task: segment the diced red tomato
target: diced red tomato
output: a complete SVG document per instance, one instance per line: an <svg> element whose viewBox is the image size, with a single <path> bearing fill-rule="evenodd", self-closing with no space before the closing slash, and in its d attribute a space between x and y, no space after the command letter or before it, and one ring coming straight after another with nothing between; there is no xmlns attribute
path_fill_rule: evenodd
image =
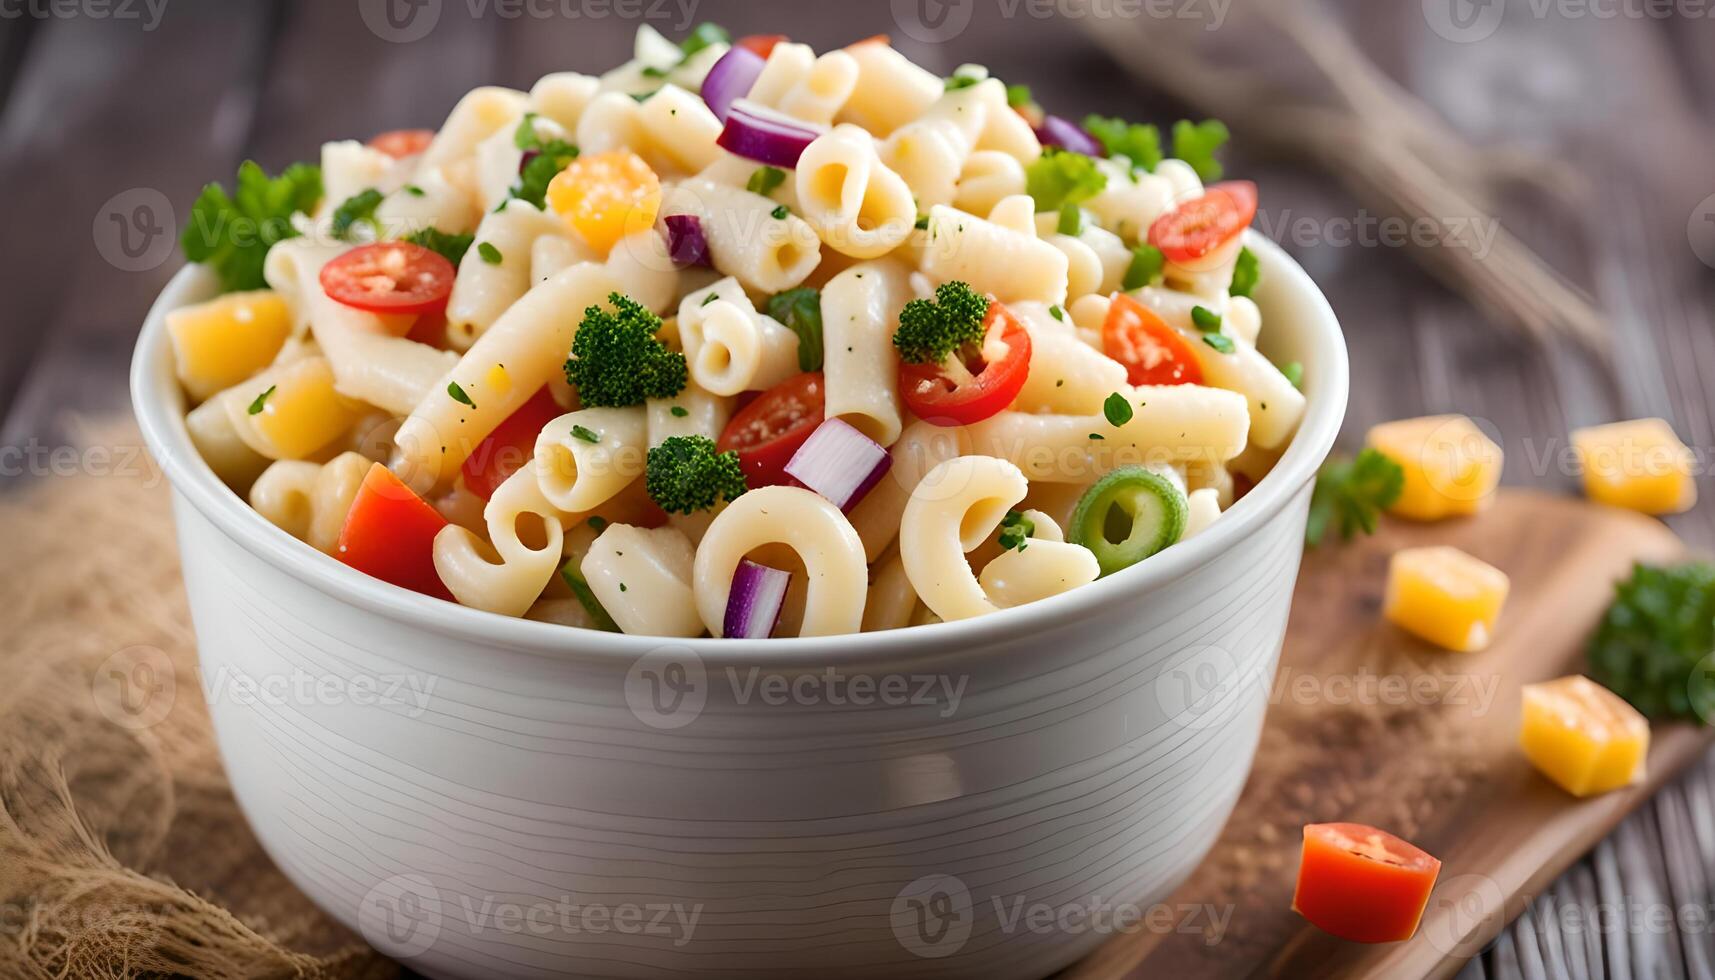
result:
<svg viewBox="0 0 1715 980"><path fill-rule="evenodd" d="M824 419L825 401L823 375L818 372L808 372L791 377L763 393L732 417L717 441L718 451L737 450L748 486L752 488L790 483L783 468Z"/></svg>
<svg viewBox="0 0 1715 980"><path fill-rule="evenodd" d="M1152 223L1148 233L1149 243L1160 249L1167 260L1179 265L1193 264L1237 240L1255 217L1258 201L1256 185L1248 181L1230 181L1209 185L1201 197L1182 203Z"/></svg>
<svg viewBox="0 0 1715 980"><path fill-rule="evenodd" d="M907 408L919 418L941 425L963 425L977 422L1001 412L1017 397L1027 379L1032 347L1028 333L1012 312L1002 303L992 302L984 322L984 347L988 346L995 330L1006 349L1006 355L996 362L982 362L980 352L961 352L955 356L967 356L967 366L974 377L968 381L956 381L946 375L939 364L901 363L899 370L899 392ZM978 363L969 363L973 355Z"/></svg>
<svg viewBox="0 0 1715 980"><path fill-rule="evenodd" d="M1194 347L1153 310L1127 293L1114 293L1101 333L1104 353L1127 367L1128 383L1136 385L1202 384L1204 377Z"/></svg>
<svg viewBox="0 0 1715 980"><path fill-rule="evenodd" d="M467 488L485 501L490 499L495 489L532 457L537 437L546 424L564 413L545 386L511 414L477 445L463 464L461 470Z"/></svg>
<svg viewBox="0 0 1715 980"><path fill-rule="evenodd" d="M318 280L329 297L351 307L380 314L423 314L444 310L457 272L444 256L426 248L404 241L385 241L362 246L341 254L323 266Z"/></svg>
<svg viewBox="0 0 1715 980"><path fill-rule="evenodd" d="M436 535L448 523L442 515L408 488L384 465L376 462L367 473L349 511L339 539L336 557L346 564L373 577L416 592L448 600L453 598L434 568L433 543Z"/></svg>
<svg viewBox="0 0 1715 980"><path fill-rule="evenodd" d="M736 46L743 47L767 60L776 45L781 42L787 40L787 36L783 34L758 34L742 37L736 42Z"/></svg>
<svg viewBox="0 0 1715 980"><path fill-rule="evenodd" d="M1292 908L1313 924L1336 937L1367 943L1403 941L1413 936L1438 875L1441 862L1414 845L1382 830L1356 823L1309 824L1304 827L1302 858Z"/></svg>
<svg viewBox="0 0 1715 980"><path fill-rule="evenodd" d="M388 131L378 134L369 141L369 146L396 158L402 158L423 152L433 140L436 132L426 129L404 129Z"/></svg>

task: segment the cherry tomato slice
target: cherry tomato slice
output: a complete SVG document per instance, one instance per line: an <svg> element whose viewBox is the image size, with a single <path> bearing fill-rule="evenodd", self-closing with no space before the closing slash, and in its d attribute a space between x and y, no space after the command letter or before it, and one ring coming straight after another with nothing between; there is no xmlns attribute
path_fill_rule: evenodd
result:
<svg viewBox="0 0 1715 980"><path fill-rule="evenodd" d="M449 600L454 599L436 572L433 559L433 540L447 522L438 511L411 491L384 465L376 462L366 474L342 528L335 557L347 565L383 581L427 595Z"/></svg>
<svg viewBox="0 0 1715 980"><path fill-rule="evenodd" d="M821 372L807 372L787 379L762 394L732 417L717 441L718 451L737 450L748 487L787 484L792 481L783 470L797 450L824 419L825 394Z"/></svg>
<svg viewBox="0 0 1715 980"><path fill-rule="evenodd" d="M736 46L743 47L767 60L776 45L781 42L787 40L787 36L783 34L757 34L742 37L736 42Z"/></svg>
<svg viewBox="0 0 1715 980"><path fill-rule="evenodd" d="M1248 181L1231 181L1209 185L1201 197L1182 203L1152 223L1148 233L1149 243L1160 249L1167 260L1180 265L1193 263L1235 241L1255 217L1258 200L1256 185Z"/></svg>
<svg viewBox="0 0 1715 980"><path fill-rule="evenodd" d="M397 158L402 158L423 152L433 140L436 131L425 129L403 129L388 131L378 134L367 143L370 147Z"/></svg>
<svg viewBox="0 0 1715 980"><path fill-rule="evenodd" d="M1302 859L1292 907L1314 925L1335 936L1358 942L1391 942L1406 940L1414 934L1439 872L1441 862L1414 845L1382 830L1356 823L1307 824L1303 831Z"/></svg>
<svg viewBox="0 0 1715 980"><path fill-rule="evenodd" d="M381 314L417 314L442 311L445 307L457 271L444 256L421 246L401 241L387 241L360 246L337 257L323 266L319 282L329 297L350 307Z"/></svg>
<svg viewBox="0 0 1715 980"><path fill-rule="evenodd" d="M939 425L961 425L979 422L1004 410L1017 396L1027 379L1031 350L1029 334L1005 304L992 302L984 322L985 347L991 334L998 330L1008 352L1000 360L984 364L971 381L958 383L942 374L941 365L901 363L899 373L899 392L907 408L918 417Z"/></svg>
<svg viewBox="0 0 1715 980"><path fill-rule="evenodd" d="M495 489L532 457L537 437L546 424L564 413L545 386L503 421L478 444L463 464L461 470L468 490L485 500L489 500Z"/></svg>
<svg viewBox="0 0 1715 980"><path fill-rule="evenodd" d="M1104 353L1127 367L1128 382L1133 385L1203 384L1204 375L1192 345L1150 308L1124 292L1114 294L1101 333Z"/></svg>

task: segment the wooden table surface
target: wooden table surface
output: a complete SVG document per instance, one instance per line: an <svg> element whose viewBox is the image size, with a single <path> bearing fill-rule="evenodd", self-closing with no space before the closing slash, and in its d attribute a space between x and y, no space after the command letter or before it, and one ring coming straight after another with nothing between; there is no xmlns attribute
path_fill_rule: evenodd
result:
<svg viewBox="0 0 1715 980"><path fill-rule="evenodd" d="M271 170L315 155L322 140L439 123L459 95L479 83L525 86L549 70L604 67L626 58L639 11L670 37L705 18L740 32L784 32L822 48L883 31L916 60L946 74L963 61L983 62L1053 106L1169 122L1185 110L1136 88L1042 0L742 0L418 0L389 22L382 0L46 0L0 4L0 180L8 225L0 250L7 281L0 353L0 473L52 474L51 448L69 443L78 417L126 406L125 368L143 311L180 262L172 241L199 187L253 156ZM1284 241L1325 288L1346 329L1355 367L1346 446L1378 419L1456 410L1485 420L1507 448L1506 483L1573 489L1564 454L1569 427L1625 417L1664 415L1706 462L1715 439L1710 387L1715 376L1715 165L1715 5L1697 0L1513 0L1505 29L1489 40L1457 45L1430 30L1424 11L1441 0L1354 0L1333 7L1383 68L1478 143L1515 142L1572 164L1591 184L1589 203L1573 210L1521 193L1504 201L1506 223L1594 297L1613 325L1613 351L1599 357L1523 343L1420 271L1403 249ZM1706 763L1667 789L1569 872L1467 969L1467 975L1645 978L1710 975L1715 958L1715 764ZM1246 155L1240 129L1228 169L1260 181L1266 227L1365 219L1365 208L1324 175ZM938 45L912 39L893 16L911 7L953 35ZM1694 545L1715 545L1715 505L1671 522ZM1507 0L1448 0L1476 12ZM1155 10L1214 0L1156 0Z"/></svg>

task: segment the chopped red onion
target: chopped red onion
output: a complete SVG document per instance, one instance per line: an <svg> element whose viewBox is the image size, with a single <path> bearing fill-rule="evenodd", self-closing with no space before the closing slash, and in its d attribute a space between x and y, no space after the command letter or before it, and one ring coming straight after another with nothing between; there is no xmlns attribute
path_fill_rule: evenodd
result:
<svg viewBox="0 0 1715 980"><path fill-rule="evenodd" d="M723 621L722 635L729 638L762 639L771 635L779 619L791 577L789 572L741 559L735 572Z"/></svg>
<svg viewBox="0 0 1715 980"><path fill-rule="evenodd" d="M804 151L821 133L816 127L745 99L738 99L732 103L723 129L717 140L719 146L737 155L769 165L794 169Z"/></svg>
<svg viewBox="0 0 1715 980"><path fill-rule="evenodd" d="M763 57L743 46L733 46L717 61L705 77L699 93L719 120L726 122L733 101L746 97L763 69L766 61Z"/></svg>
<svg viewBox="0 0 1715 980"><path fill-rule="evenodd" d="M708 244L699 217L688 214L668 215L664 220L667 236L668 254L673 263L680 268L692 266L710 266Z"/></svg>
<svg viewBox="0 0 1715 980"><path fill-rule="evenodd" d="M843 420L832 417L824 421L797 450L784 469L786 473L846 511L856 505L890 469L893 459L886 449Z"/></svg>
<svg viewBox="0 0 1715 980"><path fill-rule="evenodd" d="M1055 146L1065 150L1091 156L1099 157L1104 155L1104 149L1098 141L1080 126L1062 117L1047 115L1036 132L1039 141L1045 145Z"/></svg>

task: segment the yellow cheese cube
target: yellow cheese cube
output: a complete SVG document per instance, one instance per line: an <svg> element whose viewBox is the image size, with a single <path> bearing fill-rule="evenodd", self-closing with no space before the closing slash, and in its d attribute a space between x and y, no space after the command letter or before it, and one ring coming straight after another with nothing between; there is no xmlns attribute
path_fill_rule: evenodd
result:
<svg viewBox="0 0 1715 980"><path fill-rule="evenodd" d="M324 448L353 425L358 415L357 406L337 393L330 363L319 355L276 366L221 394L231 423L244 443L268 459L305 459Z"/></svg>
<svg viewBox="0 0 1715 980"><path fill-rule="evenodd" d="M1587 497L1598 502L1654 515L1684 512L1694 505L1698 495L1693 477L1693 455L1664 420L1651 418L1580 429L1572 432L1572 443L1581 468Z"/></svg>
<svg viewBox="0 0 1715 980"><path fill-rule="evenodd" d="M284 298L269 290L230 293L204 303L178 309L166 315L166 324L172 344L178 378L190 396L199 401L243 381L271 363L283 345L291 329L291 315Z"/></svg>
<svg viewBox="0 0 1715 980"><path fill-rule="evenodd" d="M1397 463L1405 473L1401 497L1388 511L1396 516L1425 521L1475 514L1492 501L1501 473L1504 452L1469 419L1459 415L1443 415L1395 421L1374 426L1368 434L1368 444Z"/></svg>
<svg viewBox="0 0 1715 980"><path fill-rule="evenodd" d="M1509 579L1503 572L1457 549L1445 546L1404 549L1392 555L1384 608L1385 616L1398 626L1444 648L1461 652L1475 652L1488 646L1509 590Z"/></svg>
<svg viewBox="0 0 1715 980"><path fill-rule="evenodd" d="M1580 797L1601 793L1643 780L1650 736L1647 720L1622 698L1583 676L1574 675L1523 687L1520 741L1523 752L1540 771L1570 793Z"/></svg>

